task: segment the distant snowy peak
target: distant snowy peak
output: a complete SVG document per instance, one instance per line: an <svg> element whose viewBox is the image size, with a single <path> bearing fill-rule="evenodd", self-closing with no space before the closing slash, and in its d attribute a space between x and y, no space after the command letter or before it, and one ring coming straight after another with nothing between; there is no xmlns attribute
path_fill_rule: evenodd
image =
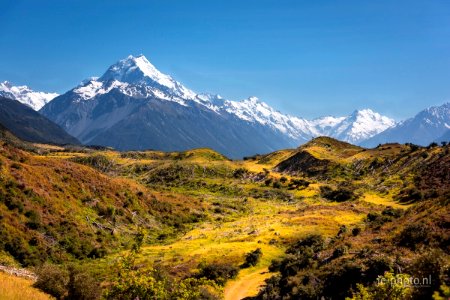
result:
<svg viewBox="0 0 450 300"><path fill-rule="evenodd" d="M159 89L167 93L186 99L195 99L196 95L197 94L185 87L170 76L162 73L156 67L150 63L144 55L134 56L131 55L113 65L107 70L103 76L98 79L99 81L104 82L115 80L132 85L142 85Z"/></svg>
<svg viewBox="0 0 450 300"><path fill-rule="evenodd" d="M47 103L59 95L60 94L54 93L37 92L32 90L26 86L13 86L9 81L5 81L0 84L0 95L12 99L17 100L22 103L28 106L37 111Z"/></svg>
<svg viewBox="0 0 450 300"><path fill-rule="evenodd" d="M352 143L357 144L397 124L394 120L375 112L370 109L364 109L362 110L357 110L337 124L333 130L332 136L339 139Z"/></svg>
<svg viewBox="0 0 450 300"><path fill-rule="evenodd" d="M364 109L362 110L356 110L351 114L345 117L341 117L327 116L315 119L310 122L311 129L315 134L316 136L321 135L328 136L352 143L357 144L397 124L394 120L375 112L370 109Z"/></svg>
<svg viewBox="0 0 450 300"><path fill-rule="evenodd" d="M310 126L314 129L315 135L323 135L327 136L331 135L336 126L346 119L346 117L345 117L324 116L319 118L314 119L309 122Z"/></svg>

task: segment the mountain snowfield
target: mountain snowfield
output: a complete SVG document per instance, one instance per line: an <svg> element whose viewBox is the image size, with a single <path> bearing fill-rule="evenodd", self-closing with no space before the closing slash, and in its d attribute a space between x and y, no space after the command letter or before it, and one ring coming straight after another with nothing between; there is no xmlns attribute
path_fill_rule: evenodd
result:
<svg viewBox="0 0 450 300"><path fill-rule="evenodd" d="M49 93L33 91L29 87L25 86L13 86L9 81L5 81L0 83L0 96L11 99L17 100L22 103L30 107L35 110L39 110L46 104L59 95L60 94L54 93Z"/></svg>

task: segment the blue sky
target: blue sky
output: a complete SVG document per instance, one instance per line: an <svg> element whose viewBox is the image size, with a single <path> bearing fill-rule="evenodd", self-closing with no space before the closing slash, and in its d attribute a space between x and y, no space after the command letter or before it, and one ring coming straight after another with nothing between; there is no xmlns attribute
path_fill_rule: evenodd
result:
<svg viewBox="0 0 450 300"><path fill-rule="evenodd" d="M286 0L233 0L81 1L41 1L0 0L0 81L9 80L16 84L26 84L37 90L64 92L78 84L84 78L101 75L109 65L130 54L144 54L158 68L197 92L218 93L229 99L238 100L254 95L283 112L310 118L328 114L345 115L355 109L368 107L398 119L408 117L431 105L438 105L450 100L450 0L399 1L395 0L316 1Z"/></svg>

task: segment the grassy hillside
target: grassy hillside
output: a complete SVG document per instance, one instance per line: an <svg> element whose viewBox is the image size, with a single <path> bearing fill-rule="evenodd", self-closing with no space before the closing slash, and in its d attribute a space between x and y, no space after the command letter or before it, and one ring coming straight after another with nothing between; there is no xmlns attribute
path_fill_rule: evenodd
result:
<svg viewBox="0 0 450 300"><path fill-rule="evenodd" d="M170 237L175 236L191 223L200 221L203 216L203 205L197 200L184 195L169 193L161 193L153 191L135 181L124 178L113 178L101 173L94 168L73 162L68 159L60 159L38 155L18 149L3 141L0 145L0 212L1 216L0 239L0 248L12 254L22 265L35 265L49 259L56 262L93 257L101 257L118 247L125 246L133 236L137 227L152 228L151 240L157 241L161 236Z"/></svg>
<svg viewBox="0 0 450 300"><path fill-rule="evenodd" d="M365 149L327 138L318 138L298 148L245 158L241 161L233 161L209 149L196 149L184 152L135 151L121 153L106 149L71 148L40 145L22 145L5 138L0 146L0 248L23 266L37 266L37 271L47 268L62 278L78 278L80 268L96 276L93 285L77 290L101 290L105 297L115 299L127 295L142 296L142 292L158 295L159 299L213 299L255 296L259 299L289 299L327 297L342 299L357 291L359 283L372 292L377 277L390 270L393 274L426 275L432 271L433 283L429 288L413 289L413 298L426 298L448 282L449 166L449 146L418 147L414 145L388 144L372 149ZM72 284L66 283L65 295L72 295L77 285L75 279ZM432 253L436 261L431 262L426 253ZM429 264L436 266L428 269L424 266ZM260 285L265 286L257 296ZM46 284L38 285L46 291Z"/></svg>

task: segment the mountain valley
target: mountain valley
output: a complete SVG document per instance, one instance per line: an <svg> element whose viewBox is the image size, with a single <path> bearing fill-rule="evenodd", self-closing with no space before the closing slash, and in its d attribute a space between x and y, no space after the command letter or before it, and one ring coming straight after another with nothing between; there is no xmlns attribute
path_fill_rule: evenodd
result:
<svg viewBox="0 0 450 300"><path fill-rule="evenodd" d="M38 280L35 286L57 298L75 292L66 287L57 293L51 286L53 275L63 279L72 274L83 274L77 292L96 300L102 294L109 299L118 299L124 295L140 296L139 289L146 287L146 294L153 293L160 299L215 299L251 296L256 299L301 298L314 298L320 295L342 299L371 288L372 282L387 271L399 268L411 276L421 276L430 272L425 266L432 264L433 285L431 289L405 288L402 292L415 297L428 297L447 283L448 239L450 180L448 170L450 166L449 145L432 145L427 148L414 145L386 144L373 149L367 149L324 137L317 138L298 148L249 157L244 160L231 160L213 150L202 148L179 152L143 151L120 152L76 146L53 146L23 142L3 129L0 153L1 171L0 192L1 238L0 261L13 266L37 267Z"/></svg>

